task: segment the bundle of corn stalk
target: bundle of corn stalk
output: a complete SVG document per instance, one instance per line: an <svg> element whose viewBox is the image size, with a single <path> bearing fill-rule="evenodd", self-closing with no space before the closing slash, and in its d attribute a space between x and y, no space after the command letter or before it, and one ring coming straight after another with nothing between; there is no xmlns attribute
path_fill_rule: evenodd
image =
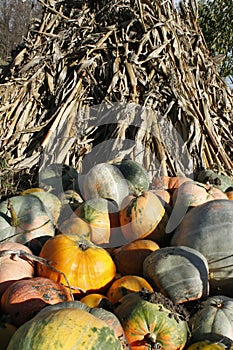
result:
<svg viewBox="0 0 233 350"><path fill-rule="evenodd" d="M95 163L125 158L131 158L141 163L152 177L156 175L189 175L200 169L214 166L232 176L233 94L219 74L217 66L209 52L198 24L198 7L194 0L182 1L178 10L172 0L62 0L38 0L43 6L42 19L33 22L24 41L15 53L10 64L0 75L0 157L2 169L20 171L48 165L52 163L67 163L83 173Z"/></svg>

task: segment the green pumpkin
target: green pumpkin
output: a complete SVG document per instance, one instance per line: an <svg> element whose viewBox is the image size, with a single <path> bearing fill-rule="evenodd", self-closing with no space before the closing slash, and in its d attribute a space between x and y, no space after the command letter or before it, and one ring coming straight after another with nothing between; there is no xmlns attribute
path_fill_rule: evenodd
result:
<svg viewBox="0 0 233 350"><path fill-rule="evenodd" d="M186 319L177 311L173 311L160 301L152 302L154 293L131 293L124 296L116 307L114 312L122 324L127 339L131 347L136 349L140 346L144 349L155 349L172 350L183 349L187 341L188 329ZM167 305L171 305L172 301L169 301Z"/></svg>
<svg viewBox="0 0 233 350"><path fill-rule="evenodd" d="M226 199L219 199L217 200L213 200L191 209L184 217L180 224L175 231L172 237L170 244L172 246L186 246L195 249L206 257L209 267L210 294L215 294L220 293L228 296L233 297L233 290L232 286L233 278L233 254L233 201Z"/></svg>
<svg viewBox="0 0 233 350"><path fill-rule="evenodd" d="M148 190L149 188L149 183L150 185L148 174L145 168L135 161L130 159L123 159L123 160L117 163L113 163L113 165L117 167L121 172L127 181L129 186L129 192L137 196L141 195L143 192Z"/></svg>
<svg viewBox="0 0 233 350"><path fill-rule="evenodd" d="M9 344L7 350L14 350L18 349L23 350L49 350L47 349L58 350L62 349L71 350L75 349L82 350L121 350L122 346L120 341L114 334L106 322L96 317L87 311L75 307L75 308L50 309L46 312L45 308L42 313L38 313L35 317L18 328L11 339Z"/></svg>
<svg viewBox="0 0 233 350"><path fill-rule="evenodd" d="M206 300L201 302L200 309L189 319L189 326L191 333L192 338L195 339L202 337L203 338L205 334L212 333L210 334L221 335L222 337L226 337L233 340L233 299L222 295L218 295L216 296L211 296Z"/></svg>
<svg viewBox="0 0 233 350"><path fill-rule="evenodd" d="M156 250L146 257L143 264L143 276L149 281L153 287L171 299L175 303L181 303L208 297L209 289L208 274L209 272L207 260L203 255L194 249L183 246L179 246L177 247L166 247Z"/></svg>

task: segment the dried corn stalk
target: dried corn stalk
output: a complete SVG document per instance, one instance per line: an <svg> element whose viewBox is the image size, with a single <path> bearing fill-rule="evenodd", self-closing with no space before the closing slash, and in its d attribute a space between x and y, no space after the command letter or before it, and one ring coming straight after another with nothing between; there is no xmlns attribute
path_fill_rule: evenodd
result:
<svg viewBox="0 0 233 350"><path fill-rule="evenodd" d="M52 162L65 162L85 172L93 163L117 158L130 157L139 161L147 168L151 177L157 174L190 174L202 167L216 166L232 176L233 114L233 105L232 92L219 75L216 65L210 55L197 22L197 9L194 1L184 2L178 12L171 0L160 1L156 0L101 0L97 2L89 0L68 1L38 0L44 7L42 20L31 27L25 40L24 46L13 59L9 67L0 76L0 159L7 163L7 169L31 169L39 164L47 165Z"/></svg>

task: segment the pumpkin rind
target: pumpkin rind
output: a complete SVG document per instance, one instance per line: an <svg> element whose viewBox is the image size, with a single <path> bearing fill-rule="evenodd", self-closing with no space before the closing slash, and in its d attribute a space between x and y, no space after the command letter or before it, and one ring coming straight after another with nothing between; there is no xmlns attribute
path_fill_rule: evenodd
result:
<svg viewBox="0 0 233 350"><path fill-rule="evenodd" d="M39 314L19 328L14 334L8 346L8 350L22 349L23 350L35 350L62 349L71 350L75 349L84 350L118 350L122 349L121 342L115 337L114 333L105 322L94 316L87 311L76 308L71 308L67 309L62 309L46 312Z"/></svg>
<svg viewBox="0 0 233 350"><path fill-rule="evenodd" d="M131 159L124 159L117 163L113 163L113 165L117 167L121 172L126 180L127 180L129 188L129 193L131 193L138 196L139 195L148 190L150 184L148 174L145 168L142 166L137 162Z"/></svg>
<svg viewBox="0 0 233 350"><path fill-rule="evenodd" d="M194 249L187 247L178 246L176 247L165 247L153 252L144 260L143 271L144 278L149 281L154 288L168 297L175 303L183 303L189 301L207 297L209 293L208 273L209 273L207 260L203 255Z"/></svg>
<svg viewBox="0 0 233 350"><path fill-rule="evenodd" d="M149 349L159 347L164 350L172 350L183 349L187 340L187 322L180 319L179 320L171 316L171 311L166 308L161 304L154 304L145 300L137 293L132 293L125 296L120 300L120 304L116 307L114 312L122 323L124 331L132 350Z"/></svg>
<svg viewBox="0 0 233 350"><path fill-rule="evenodd" d="M94 292L100 293L108 287L111 282L115 277L116 269L114 262L110 255L105 249L78 235L70 235L60 234L46 241L40 253L40 257L47 259L51 262L51 266L64 273L71 287L74 294L83 294L82 290L89 293ZM60 274L50 269L46 266L39 264L38 267L38 275L41 276L47 277L67 285L65 278Z"/></svg>
<svg viewBox="0 0 233 350"><path fill-rule="evenodd" d="M208 262L210 275L210 282L211 294L218 291L231 297L232 293L233 269L232 271L233 257L232 253L233 249L233 202L229 200L214 200L201 205L190 210L185 216L180 224L175 231L170 244L172 246L187 246L196 249L205 256Z"/></svg>

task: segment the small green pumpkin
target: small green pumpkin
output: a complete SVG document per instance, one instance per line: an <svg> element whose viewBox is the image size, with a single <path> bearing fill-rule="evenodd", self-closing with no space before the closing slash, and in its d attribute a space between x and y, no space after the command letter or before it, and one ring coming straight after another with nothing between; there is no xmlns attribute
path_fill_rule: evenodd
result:
<svg viewBox="0 0 233 350"><path fill-rule="evenodd" d="M206 169L200 171L197 176L197 181L207 184L206 183L212 184L215 187L223 191L224 192L228 190L229 188L233 188L233 183L232 179L228 176L219 172L215 172L214 170L210 169Z"/></svg>

